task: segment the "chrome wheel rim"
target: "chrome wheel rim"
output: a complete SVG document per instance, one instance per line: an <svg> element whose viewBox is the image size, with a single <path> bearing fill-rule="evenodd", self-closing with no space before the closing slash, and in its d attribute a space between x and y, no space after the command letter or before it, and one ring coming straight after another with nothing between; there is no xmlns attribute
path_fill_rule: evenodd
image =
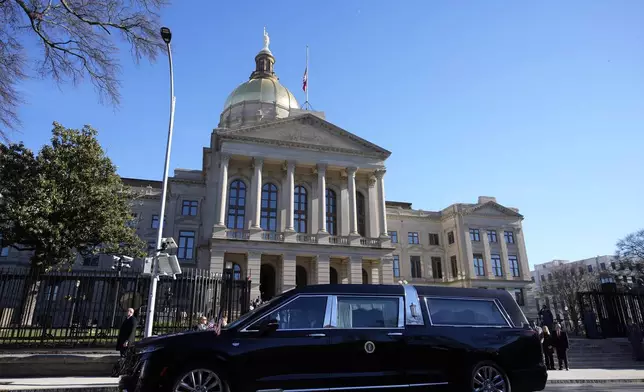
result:
<svg viewBox="0 0 644 392"><path fill-rule="evenodd" d="M492 366L482 366L475 372L472 384L473 392L508 392L506 381L504 377L499 370Z"/></svg>
<svg viewBox="0 0 644 392"><path fill-rule="evenodd" d="M221 381L217 374L213 371L208 369L194 369L185 374L184 375L175 386L174 392L223 392L223 386Z"/></svg>

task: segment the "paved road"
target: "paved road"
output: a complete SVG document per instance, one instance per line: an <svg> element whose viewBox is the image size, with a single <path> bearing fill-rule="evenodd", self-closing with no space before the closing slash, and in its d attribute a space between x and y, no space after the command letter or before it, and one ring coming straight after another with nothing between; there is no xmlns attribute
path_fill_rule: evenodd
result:
<svg viewBox="0 0 644 392"><path fill-rule="evenodd" d="M644 385L637 383L633 383L629 384L554 384L548 385L544 392L642 392L644 389Z"/></svg>

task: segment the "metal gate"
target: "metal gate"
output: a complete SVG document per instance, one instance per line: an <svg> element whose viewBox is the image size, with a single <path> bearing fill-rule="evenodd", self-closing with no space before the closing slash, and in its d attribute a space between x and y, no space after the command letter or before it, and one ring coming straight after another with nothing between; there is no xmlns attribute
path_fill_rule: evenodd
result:
<svg viewBox="0 0 644 392"><path fill-rule="evenodd" d="M587 338L603 338L624 337L628 337L628 324L630 320L642 328L644 328L644 295L631 293L603 292L579 292L577 297Z"/></svg>

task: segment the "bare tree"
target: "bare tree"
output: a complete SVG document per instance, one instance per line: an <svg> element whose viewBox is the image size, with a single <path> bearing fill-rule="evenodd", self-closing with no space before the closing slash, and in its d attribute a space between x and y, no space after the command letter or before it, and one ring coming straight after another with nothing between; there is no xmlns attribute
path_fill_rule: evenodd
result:
<svg viewBox="0 0 644 392"><path fill-rule="evenodd" d="M34 70L40 76L46 78L50 77L59 84L70 81L75 85L87 76L96 88L101 102L107 101L111 104L118 105L120 98L119 63L117 57L119 51L114 34L129 44L134 58L137 62L144 57L154 61L164 46L159 36L159 10L167 4L167 0L0 0L0 137L6 140L7 133L1 128L16 129L19 124L17 108L24 101L17 88L18 83L31 75L27 71L28 57L24 46L26 41L35 38L42 51L36 60Z"/></svg>
<svg viewBox="0 0 644 392"><path fill-rule="evenodd" d="M548 277L546 281L542 283L541 288L543 295L551 298L557 302L559 311L563 310L567 305L571 320L578 320L580 315L579 305L577 299L577 293L590 291L598 288L598 276L594 273L589 272L585 269L585 265L573 264L563 264L556 267L548 273Z"/></svg>
<svg viewBox="0 0 644 392"><path fill-rule="evenodd" d="M615 258L616 260L614 274L616 278L619 278L620 283L624 283L624 277L629 278L627 286L631 284L638 286L644 286L644 229L630 234L617 242Z"/></svg>

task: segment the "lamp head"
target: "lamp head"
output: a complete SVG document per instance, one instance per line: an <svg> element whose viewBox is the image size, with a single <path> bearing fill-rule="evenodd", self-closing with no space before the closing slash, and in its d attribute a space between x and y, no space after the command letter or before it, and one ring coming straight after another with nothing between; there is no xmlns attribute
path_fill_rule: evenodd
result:
<svg viewBox="0 0 644 392"><path fill-rule="evenodd" d="M172 34L169 28L165 27L163 27L160 29L160 33L163 40L166 44L169 44L171 42Z"/></svg>

